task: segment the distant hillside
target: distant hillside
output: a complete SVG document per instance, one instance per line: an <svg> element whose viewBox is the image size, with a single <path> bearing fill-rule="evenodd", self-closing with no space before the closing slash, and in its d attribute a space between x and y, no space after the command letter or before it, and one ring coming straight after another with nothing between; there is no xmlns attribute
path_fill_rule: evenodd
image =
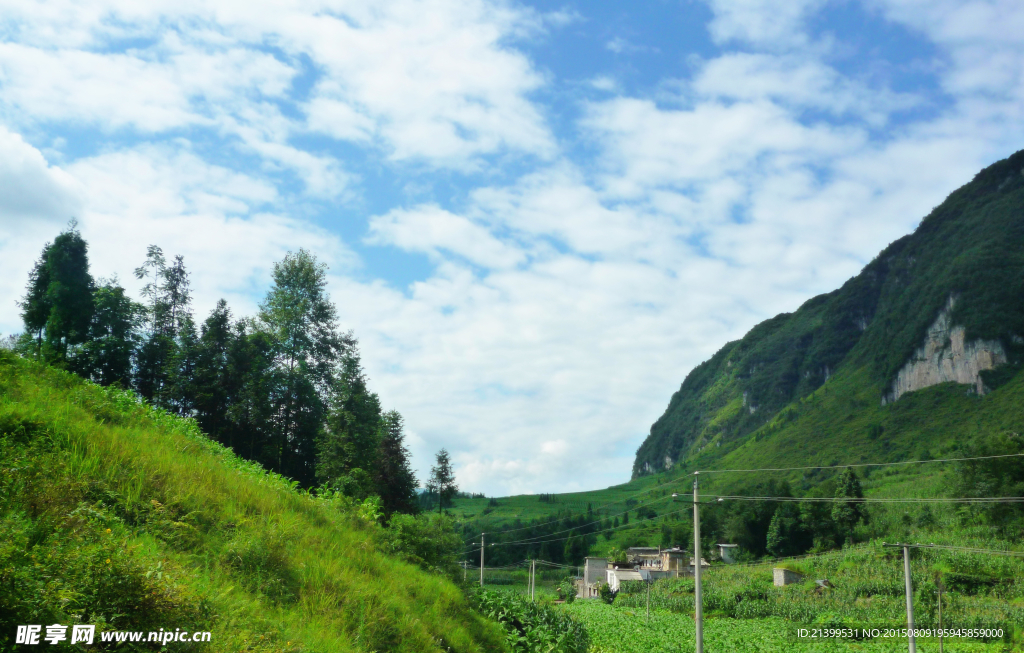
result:
<svg viewBox="0 0 1024 653"><path fill-rule="evenodd" d="M856 412L871 424L857 426L874 442L884 430L889 456L909 454L899 443L905 429L896 418L911 393L941 383L956 383L947 403L966 392L983 396L1018 375L1024 355L1024 150L985 169L928 215L913 233L892 243L857 275L835 291L809 299L794 313L784 313L755 326L743 339L726 344L719 352L690 372L638 450L633 469L633 478L665 470L698 456L702 466L713 467L724 455L753 447L762 458L786 450L786 460L820 462L843 444L829 438L848 438L851 433L838 425ZM937 445L975 428L954 419L935 435ZM819 428L811 437L796 427L797 418L811 411ZM832 398L809 409L808 401L831 394ZM1000 428L1022 428L1018 415ZM770 435L773 443L761 443Z"/></svg>
<svg viewBox="0 0 1024 653"><path fill-rule="evenodd" d="M18 624L94 624L99 630L142 631L172 630L211 631L211 642L201 648L175 642L160 650L194 650L274 652L391 651L504 651L505 633L470 609L462 591L447 579L381 553L382 529L345 497L315 497L296 489L296 484L239 458L200 433L195 423L149 407L125 392L92 385L71 374L30 362L0 349L0 650L11 650ZM117 650L156 650L152 644L125 644Z"/></svg>

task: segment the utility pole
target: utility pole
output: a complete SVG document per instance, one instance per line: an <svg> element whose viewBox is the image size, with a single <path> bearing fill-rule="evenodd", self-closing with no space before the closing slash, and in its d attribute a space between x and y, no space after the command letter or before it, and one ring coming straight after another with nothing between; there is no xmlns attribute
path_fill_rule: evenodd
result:
<svg viewBox="0 0 1024 653"><path fill-rule="evenodd" d="M530 589L531 601L535 601L535 578L536 560L531 560L531 572Z"/></svg>
<svg viewBox="0 0 1024 653"><path fill-rule="evenodd" d="M484 557L485 537L485 533L481 533L481 539L480 562L480 583L481 589L484 585Z"/></svg>
<svg viewBox="0 0 1024 653"><path fill-rule="evenodd" d="M650 594L652 581L649 577L647 584L647 596L646 609L647 613L646 617L647 619L647 623L649 626L650 614Z"/></svg>
<svg viewBox="0 0 1024 653"><path fill-rule="evenodd" d="M695 591L695 653L703 653L702 593L701 582L700 522L699 507L698 472L694 472L693 493L694 536L695 552L694 569Z"/></svg>
<svg viewBox="0 0 1024 653"><path fill-rule="evenodd" d="M916 642L914 632L915 625L914 624L912 587L911 573L909 555L909 545L904 545L903 547L907 611L909 650L909 653L916 653Z"/></svg>
<svg viewBox="0 0 1024 653"><path fill-rule="evenodd" d="M909 550L912 545L905 543L901 543L891 544L883 543L883 547L894 548L902 548L904 560L905 585L907 616L909 653L916 653L916 639L914 633L913 599L912 590L912 581L909 554Z"/></svg>

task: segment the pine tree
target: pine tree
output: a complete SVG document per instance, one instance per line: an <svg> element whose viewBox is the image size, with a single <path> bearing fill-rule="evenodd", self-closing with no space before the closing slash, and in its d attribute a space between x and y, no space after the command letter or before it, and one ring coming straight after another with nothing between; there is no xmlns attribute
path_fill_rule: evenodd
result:
<svg viewBox="0 0 1024 653"><path fill-rule="evenodd" d="M200 345L198 333L190 315L185 315L177 328L177 337L171 350L166 371L167 382L166 399L169 408L181 416L195 417L198 391L197 368Z"/></svg>
<svg viewBox="0 0 1024 653"><path fill-rule="evenodd" d="M205 432L222 443L228 444L229 424L229 409L238 392L229 373L229 361L235 335L232 329L231 316L225 300L221 299L209 316L203 323L195 357L194 382L195 387L194 404L196 420Z"/></svg>
<svg viewBox="0 0 1024 653"><path fill-rule="evenodd" d="M405 513L414 513L418 511L416 492L418 484L409 461L409 453L404 443L403 419L398 411L391 410L382 416L378 463L374 480L378 493L381 497L385 513L389 515L396 512Z"/></svg>
<svg viewBox="0 0 1024 653"><path fill-rule="evenodd" d="M439 501L438 504L439 513L442 511L446 504L450 505L451 498L453 498L458 491L458 487L456 483L454 473L451 464L450 457L446 449L442 448L436 455L436 465L432 467L429 485L437 492Z"/></svg>
<svg viewBox="0 0 1024 653"><path fill-rule="evenodd" d="M852 542L854 528L860 521L865 519L866 515L863 503L856 501L836 501L832 509L832 518L841 537L848 542ZM841 499L863 499L863 493L860 483L852 468L846 468L840 476L835 497Z"/></svg>
<svg viewBox="0 0 1024 653"><path fill-rule="evenodd" d="M274 395L280 382L275 370L276 343L272 337L250 318L238 321L234 326L227 354L227 374L226 391L228 395L228 423L221 442L243 457L259 462L271 470L278 457L275 452Z"/></svg>
<svg viewBox="0 0 1024 653"><path fill-rule="evenodd" d="M379 464L382 419L379 399L376 394L369 391L354 339L346 335L348 348L343 363L332 408L325 427L318 438L316 467L317 479L322 484L328 484L356 498L379 493L373 475Z"/></svg>

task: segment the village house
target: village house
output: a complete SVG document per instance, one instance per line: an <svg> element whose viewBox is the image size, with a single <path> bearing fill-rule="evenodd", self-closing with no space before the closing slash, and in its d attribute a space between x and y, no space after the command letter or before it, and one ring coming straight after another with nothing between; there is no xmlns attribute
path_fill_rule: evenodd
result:
<svg viewBox="0 0 1024 653"><path fill-rule="evenodd" d="M597 598L599 595L599 586L601 582L607 582L607 578L606 573L609 567L608 558L588 557L585 560L582 578L577 579L577 598Z"/></svg>
<svg viewBox="0 0 1024 653"><path fill-rule="evenodd" d="M599 596L599 587L601 582L607 583L613 592L619 591L621 582L639 580L650 582L664 578L687 576L693 576L695 562L686 551L676 548L663 550L656 547L634 547L627 550L628 563L609 563L606 558L586 558L583 577L577 581L577 598L595 598ZM711 565L702 558L701 563L702 569L706 569Z"/></svg>
<svg viewBox="0 0 1024 653"><path fill-rule="evenodd" d="M719 554L721 559L724 563L729 564L736 562L735 556L738 552L739 548L737 544L718 544Z"/></svg>

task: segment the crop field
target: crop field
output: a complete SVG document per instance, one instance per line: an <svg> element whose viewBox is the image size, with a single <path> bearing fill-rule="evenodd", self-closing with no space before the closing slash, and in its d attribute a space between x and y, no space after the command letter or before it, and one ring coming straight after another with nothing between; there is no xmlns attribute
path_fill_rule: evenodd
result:
<svg viewBox="0 0 1024 653"><path fill-rule="evenodd" d="M592 653L686 653L695 651L693 616L653 609L648 623L644 609L614 607L596 600L576 601L565 607L566 611L584 624L590 636ZM900 638L878 639L860 641L832 640L825 642L806 642L796 639L792 625L780 618L744 619L710 618L705 621L704 634L705 650L709 653L781 653L786 652L809 653L843 651L873 653L894 653L907 651L907 640ZM957 641L946 639L943 649L952 653L993 653L1009 649L1005 644ZM938 651L938 641L920 641L917 649L922 652Z"/></svg>

